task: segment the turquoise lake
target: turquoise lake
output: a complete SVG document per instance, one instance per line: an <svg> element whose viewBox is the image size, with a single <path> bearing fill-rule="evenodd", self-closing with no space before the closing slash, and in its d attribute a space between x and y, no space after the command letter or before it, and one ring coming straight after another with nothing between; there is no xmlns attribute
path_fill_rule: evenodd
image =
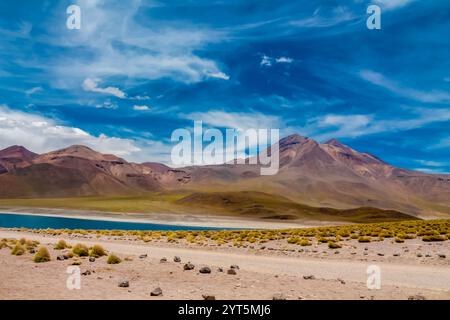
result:
<svg viewBox="0 0 450 320"><path fill-rule="evenodd" d="M0 227L7 228L19 228L44 229L48 228L57 229L82 229L105 230L220 230L225 228L215 228L201 227L183 226L159 224L130 222L111 221L58 217L54 217L20 214L10 214L0 213Z"/></svg>

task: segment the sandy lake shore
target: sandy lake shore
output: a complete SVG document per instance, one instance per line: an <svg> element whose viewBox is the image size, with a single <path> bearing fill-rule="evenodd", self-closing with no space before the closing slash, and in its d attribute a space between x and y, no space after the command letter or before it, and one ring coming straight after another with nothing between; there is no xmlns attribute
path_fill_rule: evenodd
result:
<svg viewBox="0 0 450 320"><path fill-rule="evenodd" d="M336 252L316 245L307 250L290 250L275 242L267 243L264 247L242 248L227 247L219 248L211 244L189 246L159 241L146 243L126 236L120 237L89 235L62 235L56 236L2 229L0 233L0 238L8 238L36 240L49 249L52 260L46 263L33 263L31 253L13 257L7 247L0 250L0 299L203 299L203 295L211 295L218 299L271 299L275 296L294 299L450 299L450 279L449 242L424 244L417 239L403 244L393 244L388 241L368 244L352 243ZM60 261L55 258L64 252L53 249L55 243L63 238L70 244L82 243L88 245L101 244L108 252L113 252L123 259L122 263L115 265L106 264L106 256L90 262L87 257L77 258L81 263L80 268L82 273L80 290L70 290L66 288L67 270L74 258ZM379 266L381 273L381 288L369 290L367 286L367 268L371 265ZM151 296L150 292L158 287L162 289L162 295L157 297ZM196 267L187 271L182 266L189 261ZM240 269L235 269L236 274L228 274L231 265L238 265ZM203 274L198 271L203 267L210 267L211 273ZM117 285L123 281L128 281L129 286L124 288ZM180 257L181 262L174 262L174 256Z"/></svg>

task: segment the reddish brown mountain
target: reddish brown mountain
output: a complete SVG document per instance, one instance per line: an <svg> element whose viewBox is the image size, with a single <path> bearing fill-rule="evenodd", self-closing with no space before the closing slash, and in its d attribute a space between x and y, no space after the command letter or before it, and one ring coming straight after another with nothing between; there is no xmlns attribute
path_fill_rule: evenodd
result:
<svg viewBox="0 0 450 320"><path fill-rule="evenodd" d="M296 203L318 207L330 207L342 209L349 209L357 207L373 207L397 210L415 215L432 216L450 216L450 175L433 175L397 168L386 163L372 155L358 152L334 139L322 144L311 139L297 135L292 135L280 140L280 170L275 176L261 176L259 165L238 165L228 164L212 166L190 167L173 169L162 164L149 162L142 164L130 163L116 156L102 154L83 146L75 146L41 155L37 155L21 147L14 146L0 151L0 197L52 197L98 195L117 195L140 194L151 191L170 190L178 190L198 192L235 192L246 191L261 192L285 198Z"/></svg>
<svg viewBox="0 0 450 320"><path fill-rule="evenodd" d="M112 155L104 155L84 146L72 146L68 148L33 157L30 163L14 170L0 175L0 197L51 197L124 194L132 194L160 190L161 186L151 169L146 168L140 165L131 163Z"/></svg>

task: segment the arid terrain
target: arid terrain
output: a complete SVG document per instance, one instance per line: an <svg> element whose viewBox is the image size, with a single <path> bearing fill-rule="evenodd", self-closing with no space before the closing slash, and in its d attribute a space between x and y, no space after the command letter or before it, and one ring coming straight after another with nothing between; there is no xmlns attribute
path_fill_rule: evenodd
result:
<svg viewBox="0 0 450 320"><path fill-rule="evenodd" d="M449 221L436 222L410 222L374 225L329 227L280 231L164 232L149 232L93 231L2 229L0 233L3 245L0 251L0 299L204 299L206 295L220 299L450 299L450 243L447 236ZM106 255L113 253L122 260L119 264L108 264L108 256L95 257L71 255L78 242L91 248L98 244L107 251ZM78 264L82 274L80 290L70 290L66 288L67 267ZM368 289L367 284L367 267L379 266L381 289ZM36 250L43 246L49 250L50 261L36 264L33 259ZM20 255L11 255L20 238L25 252ZM71 248L56 250L55 246L62 238ZM159 288L163 291L161 295L153 296L149 293ZM441 236L428 231L432 229L440 230ZM417 235L404 232L416 229Z"/></svg>
<svg viewBox="0 0 450 320"><path fill-rule="evenodd" d="M450 213L450 176L443 174L427 174L395 167L370 154L357 151L333 139L323 143L298 135L292 135L279 140L279 172L272 176L261 176L259 164L230 164L176 168L153 162L133 163L113 155L103 154L81 145L77 145L43 154L36 154L20 146L12 146L0 151L0 206L76 209L118 212L203 214L240 216L258 219L298 220L317 220L355 222L395 221L420 218L447 218Z"/></svg>

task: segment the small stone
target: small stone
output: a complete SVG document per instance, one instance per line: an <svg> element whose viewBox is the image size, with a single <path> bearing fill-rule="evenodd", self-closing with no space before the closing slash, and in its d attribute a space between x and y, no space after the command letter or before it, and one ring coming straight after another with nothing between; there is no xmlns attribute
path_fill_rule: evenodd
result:
<svg viewBox="0 0 450 320"><path fill-rule="evenodd" d="M183 268L185 270L192 270L196 267L191 263L189 262L185 264Z"/></svg>
<svg viewBox="0 0 450 320"><path fill-rule="evenodd" d="M230 268L233 269L239 270L240 269L238 265L231 265Z"/></svg>
<svg viewBox="0 0 450 320"><path fill-rule="evenodd" d="M430 254L426 254L426 255L424 256L428 258L432 256Z"/></svg>
<svg viewBox="0 0 450 320"><path fill-rule="evenodd" d="M384 254L382 253L377 253L378 256L384 256Z"/></svg>
<svg viewBox="0 0 450 320"><path fill-rule="evenodd" d="M224 271L223 268L220 267L216 270L219 272L223 272Z"/></svg>
<svg viewBox="0 0 450 320"><path fill-rule="evenodd" d="M173 260L175 262L180 263L181 262L181 258L179 256L175 256Z"/></svg>
<svg viewBox="0 0 450 320"><path fill-rule="evenodd" d="M160 259L160 263L166 263L167 262L167 258L163 257L165 258Z"/></svg>
<svg viewBox="0 0 450 320"><path fill-rule="evenodd" d="M446 258L446 255L444 254L438 254L438 257L444 259Z"/></svg>
<svg viewBox="0 0 450 320"><path fill-rule="evenodd" d="M156 288L152 291L151 291L150 295L153 296L161 296L162 294L162 289L158 287L159 288Z"/></svg>
<svg viewBox="0 0 450 320"><path fill-rule="evenodd" d="M209 274L211 273L211 269L210 268L205 266L206 267L202 267L199 271L200 273L205 274Z"/></svg>
<svg viewBox="0 0 450 320"><path fill-rule="evenodd" d="M32 254L36 253L36 250L33 248L29 250L29 253Z"/></svg>
<svg viewBox="0 0 450 320"><path fill-rule="evenodd" d="M338 281L342 284L346 284L347 283L343 280L339 278L336 280Z"/></svg>
<svg viewBox="0 0 450 320"><path fill-rule="evenodd" d="M91 271L89 270L84 271L86 272L84 272L80 274L84 276L91 275Z"/></svg>
<svg viewBox="0 0 450 320"><path fill-rule="evenodd" d="M306 280L312 280L316 279L314 275L307 275L302 277Z"/></svg>
<svg viewBox="0 0 450 320"><path fill-rule="evenodd" d="M95 260L95 257L89 257L89 261L91 262L95 262L96 258Z"/></svg>
<svg viewBox="0 0 450 320"><path fill-rule="evenodd" d="M58 255L57 257L57 261L58 260L60 261L65 260L63 255Z"/></svg>
<svg viewBox="0 0 450 320"><path fill-rule="evenodd" d="M400 253L394 253L393 256L396 257L400 256Z"/></svg>
<svg viewBox="0 0 450 320"><path fill-rule="evenodd" d="M143 254L139 255L140 260L141 259L144 259L148 257L148 255L146 254Z"/></svg>
<svg viewBox="0 0 450 320"><path fill-rule="evenodd" d="M408 300L426 300L426 298L424 296L420 295L416 295L412 296L410 296L409 295Z"/></svg>
<svg viewBox="0 0 450 320"><path fill-rule="evenodd" d="M276 293L275 295L274 293L272 300L286 300L286 297L281 293Z"/></svg>
<svg viewBox="0 0 450 320"><path fill-rule="evenodd" d="M214 295L204 294L202 296L204 300L216 300L215 296Z"/></svg>
<svg viewBox="0 0 450 320"><path fill-rule="evenodd" d="M129 287L129 281L125 280L121 281L120 281L118 285L119 287L123 287L124 288Z"/></svg>
<svg viewBox="0 0 450 320"><path fill-rule="evenodd" d="M237 274L235 269L228 269L227 272L227 274L232 275L236 275Z"/></svg>
<svg viewBox="0 0 450 320"><path fill-rule="evenodd" d="M416 256L419 258L423 256L421 253L418 253Z"/></svg>

